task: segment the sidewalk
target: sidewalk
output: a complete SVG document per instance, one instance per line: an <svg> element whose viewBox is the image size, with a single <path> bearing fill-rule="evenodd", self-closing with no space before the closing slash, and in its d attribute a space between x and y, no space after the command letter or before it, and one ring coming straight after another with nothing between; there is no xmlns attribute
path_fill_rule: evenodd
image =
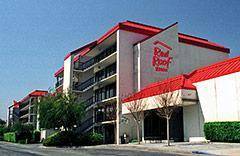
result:
<svg viewBox="0 0 240 156"><path fill-rule="evenodd" d="M162 143L148 143L137 145L139 144L132 144L112 145L107 145L91 146L81 147L84 148L93 148L110 149L112 148L125 150L126 149L136 150L151 151L158 152L156 151L176 154L189 155L223 155L240 156L240 143L216 143L196 144L191 144L187 142L182 142L180 143L171 143L171 147L167 147L166 144Z"/></svg>
<svg viewBox="0 0 240 156"><path fill-rule="evenodd" d="M240 156L240 144L238 143L215 143L195 144L191 144L187 142L183 142L179 143L171 143L171 146L169 147L165 146L167 145L163 143L159 143L153 144L155 143L140 144L141 148L146 148L149 150L158 150L165 151L170 153L172 152L176 153L189 154L194 154L213 155L227 155ZM131 145L130 143L130 146L134 146L135 147L139 145Z"/></svg>
<svg viewBox="0 0 240 156"><path fill-rule="evenodd" d="M1 143L8 144L10 145L8 146L16 145L25 149L33 149L38 150L36 149L58 150L60 149L66 151L75 151L84 149L95 150L106 150L104 151L113 150L119 150L142 151L156 152L163 153L175 154L186 155L223 155L240 156L240 143L219 143L213 142L215 143L197 144L191 144L187 142L173 143L172 142L170 147L167 147L166 144L162 143L148 143L137 145L139 144L124 144L118 145L114 144L108 145L86 146L78 147L67 147L63 148L53 147L46 147L41 144L23 144L25 145L19 144L5 142Z"/></svg>

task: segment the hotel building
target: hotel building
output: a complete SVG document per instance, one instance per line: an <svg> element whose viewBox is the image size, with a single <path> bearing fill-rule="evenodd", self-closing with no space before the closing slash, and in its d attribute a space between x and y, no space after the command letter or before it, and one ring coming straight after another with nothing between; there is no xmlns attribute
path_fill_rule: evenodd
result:
<svg viewBox="0 0 240 156"><path fill-rule="evenodd" d="M28 95L21 99L22 100L16 101L14 99L13 105L9 107L8 114L8 124L13 124L17 122L19 122L23 124L30 124L34 126L34 128L39 130L39 125L37 117L37 109L35 104L44 96L48 93L48 91L40 90L35 90L31 92Z"/></svg>
<svg viewBox="0 0 240 156"><path fill-rule="evenodd" d="M179 141L187 140L191 137L198 136L203 136L202 124L207 121L219 120L225 118L220 116L216 117L213 113L218 114L217 109L214 113L209 111L207 105L211 105L211 109L216 109L216 107L208 103L215 102L213 98L214 90L214 82L205 83L206 77L213 81L211 76L205 76L200 73L211 73L216 65L205 67L211 64L228 59L230 50L223 46L207 40L178 32L178 24L176 23L165 28L160 28L130 21L127 21L118 23L98 39L70 52L65 56L63 66L53 75L57 78L56 87L56 92L66 92L71 91L77 94L79 100L84 102L86 106L86 115L81 124L80 131L85 132L95 131L104 134L104 143L121 143L121 137L126 133L130 140L136 138L136 126L134 122L126 108L126 103L139 98L150 98L157 94L163 94L160 89L151 90L155 85L163 87L165 82L174 81L176 85L172 91L181 90L181 93L184 98L184 103L174 115L173 118L172 135L174 140ZM157 137L163 141L165 138L165 122L151 112L151 115L142 121L142 140L152 137ZM154 111L155 107L152 101L148 100L149 107L145 111ZM124 99L125 104L121 102L123 98L132 93L136 94ZM209 89L206 87L213 87Z"/></svg>

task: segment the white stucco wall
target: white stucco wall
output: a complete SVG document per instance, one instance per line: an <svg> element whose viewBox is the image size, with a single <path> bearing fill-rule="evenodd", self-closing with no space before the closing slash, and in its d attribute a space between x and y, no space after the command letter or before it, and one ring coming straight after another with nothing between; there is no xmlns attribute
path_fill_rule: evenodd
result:
<svg viewBox="0 0 240 156"><path fill-rule="evenodd" d="M227 75L204 81L194 84L197 88L199 98L205 120L205 122L220 121L239 121L240 119L240 72L239 72Z"/></svg>
<svg viewBox="0 0 240 156"><path fill-rule="evenodd" d="M199 104L195 104L195 105L184 106L183 109L183 117L184 135L184 141L188 141L189 139L189 137L200 137L204 136L203 128L204 122L203 114L202 113L201 106Z"/></svg>
<svg viewBox="0 0 240 156"><path fill-rule="evenodd" d="M122 30L118 30L117 33L117 84L116 88L117 92L117 110L116 131L117 143L119 143L119 139L121 135L122 135L124 131L124 127L120 127L121 111L121 107L120 100L125 96L133 92L134 86L134 75L133 68L134 64L133 53L133 44L141 40L147 36L143 35L126 31Z"/></svg>
<svg viewBox="0 0 240 156"><path fill-rule="evenodd" d="M121 133L123 134L127 134L129 140L130 142L133 138L134 140L137 139L137 126L135 121L134 120L132 115L130 114L125 115L123 116L127 119L126 121L121 123ZM142 131L141 126L140 127L140 131ZM141 133L140 134L141 136Z"/></svg>
<svg viewBox="0 0 240 156"><path fill-rule="evenodd" d="M68 89L72 89L73 75L73 56L71 56L67 58L64 62L64 74L63 87L63 91L66 92L70 90Z"/></svg>

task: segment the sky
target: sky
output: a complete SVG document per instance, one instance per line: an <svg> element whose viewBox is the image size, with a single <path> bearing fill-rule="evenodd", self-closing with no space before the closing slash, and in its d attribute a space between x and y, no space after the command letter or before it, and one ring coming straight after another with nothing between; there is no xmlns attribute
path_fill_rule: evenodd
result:
<svg viewBox="0 0 240 156"><path fill-rule="evenodd" d="M202 1L196 0L186 0L182 1L174 0L117 0L40 0L36 1L28 0L4 0L0 2L0 106L0 118L6 119L7 113L7 107L12 104L12 100L19 100L33 90L38 89L47 89L54 86L55 80L53 73L62 66L64 57L67 53L85 44L98 38L114 25L122 21L130 20L164 28L172 23L179 22L179 28L180 32L208 39L231 49L230 57L240 56L240 0L206 0Z"/></svg>

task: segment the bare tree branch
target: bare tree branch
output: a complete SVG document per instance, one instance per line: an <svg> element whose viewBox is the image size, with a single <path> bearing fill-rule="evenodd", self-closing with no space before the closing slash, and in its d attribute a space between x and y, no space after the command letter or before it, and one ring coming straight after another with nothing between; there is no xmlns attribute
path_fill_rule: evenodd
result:
<svg viewBox="0 0 240 156"><path fill-rule="evenodd" d="M157 115L166 119L167 121L167 142L168 146L170 146L169 133L169 122L175 109L180 106L181 102L182 104L181 98L181 94L180 90L177 90L173 92L170 90L171 86L171 84L169 81L169 86L166 86L165 89L165 93L163 94L156 95L154 98L155 103L157 107Z"/></svg>
<svg viewBox="0 0 240 156"><path fill-rule="evenodd" d="M133 100L129 102L126 102L125 104L127 109L128 109L132 116L137 126L137 136L138 142L140 145L140 129L141 121L145 120L144 119L144 111L147 107L147 105L144 99L135 99L137 100Z"/></svg>

